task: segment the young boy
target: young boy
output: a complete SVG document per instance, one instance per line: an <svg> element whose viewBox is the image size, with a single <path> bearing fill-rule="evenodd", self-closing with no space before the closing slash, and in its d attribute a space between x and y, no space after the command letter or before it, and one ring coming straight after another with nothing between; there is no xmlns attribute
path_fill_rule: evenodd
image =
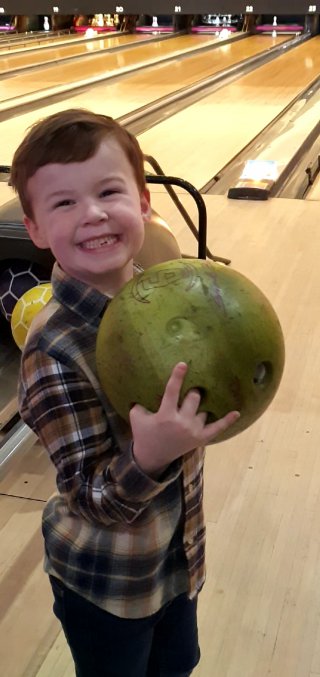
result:
<svg viewBox="0 0 320 677"><path fill-rule="evenodd" d="M78 109L60 112L35 124L17 150L13 160L11 181L21 200L26 228L36 246L50 249L56 260L52 273L53 299L34 323L22 356L19 395L21 417L38 435L56 467L58 493L49 500L44 511L45 570L49 574L54 596L54 612L60 621L71 650L78 677L187 677L199 660L196 613L197 595L204 582L204 552L205 530L202 511L202 481L203 447L237 419L237 411L212 424L206 424L206 415L197 412L201 395L191 390L178 407L180 391L188 365L177 364L169 380L159 410L153 414L136 405L131 410L130 426L124 423L111 408L99 384L95 366L95 345L99 322L111 297L135 274L134 260L142 245L151 206L145 183L143 156L136 139L109 117Z"/></svg>

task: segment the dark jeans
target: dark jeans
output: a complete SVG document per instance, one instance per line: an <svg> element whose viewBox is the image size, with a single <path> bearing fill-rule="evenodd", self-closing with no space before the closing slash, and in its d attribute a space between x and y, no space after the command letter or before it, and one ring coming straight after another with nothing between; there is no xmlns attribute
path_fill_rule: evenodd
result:
<svg viewBox="0 0 320 677"><path fill-rule="evenodd" d="M196 600L189 600L186 595L181 595L151 616L139 619L121 619L101 609L70 590L56 578L49 576L54 595L54 612L61 623L74 660L77 677L189 677L200 657L198 638L196 609L197 605Z"/></svg>

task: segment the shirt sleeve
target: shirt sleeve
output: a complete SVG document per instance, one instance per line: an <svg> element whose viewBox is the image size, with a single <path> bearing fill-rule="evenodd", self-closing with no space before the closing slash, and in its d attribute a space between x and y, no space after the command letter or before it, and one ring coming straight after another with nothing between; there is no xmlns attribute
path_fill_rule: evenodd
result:
<svg viewBox="0 0 320 677"><path fill-rule="evenodd" d="M72 369L37 349L24 354L22 358L19 387L19 406L22 419L33 429L48 452L57 470L57 486L72 512L80 514L89 521L108 525L116 522L131 523L140 517L152 499L178 478L181 471L181 461L173 463L161 480L157 481L145 475L136 462L132 453L132 443L129 439L126 450L119 448L111 430L106 413L91 383L82 373Z"/></svg>

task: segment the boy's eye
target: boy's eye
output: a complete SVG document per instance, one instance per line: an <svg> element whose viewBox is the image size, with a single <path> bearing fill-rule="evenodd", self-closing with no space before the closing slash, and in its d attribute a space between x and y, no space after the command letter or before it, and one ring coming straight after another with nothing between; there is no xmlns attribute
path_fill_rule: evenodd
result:
<svg viewBox="0 0 320 677"><path fill-rule="evenodd" d="M107 197L114 194L118 192L116 189L104 189L100 194L101 197Z"/></svg>
<svg viewBox="0 0 320 677"><path fill-rule="evenodd" d="M54 208L64 207L65 206L69 206L74 203L74 201L70 199L63 199L54 204Z"/></svg>

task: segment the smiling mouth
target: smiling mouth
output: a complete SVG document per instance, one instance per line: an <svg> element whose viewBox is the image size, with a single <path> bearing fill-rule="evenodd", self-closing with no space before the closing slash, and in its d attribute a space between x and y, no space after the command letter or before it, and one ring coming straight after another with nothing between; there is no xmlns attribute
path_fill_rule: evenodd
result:
<svg viewBox="0 0 320 677"><path fill-rule="evenodd" d="M119 236L115 235L108 235L110 236L106 236L89 240L79 244L80 248L87 250L90 250L102 248L104 246L109 246L114 244L119 241Z"/></svg>

